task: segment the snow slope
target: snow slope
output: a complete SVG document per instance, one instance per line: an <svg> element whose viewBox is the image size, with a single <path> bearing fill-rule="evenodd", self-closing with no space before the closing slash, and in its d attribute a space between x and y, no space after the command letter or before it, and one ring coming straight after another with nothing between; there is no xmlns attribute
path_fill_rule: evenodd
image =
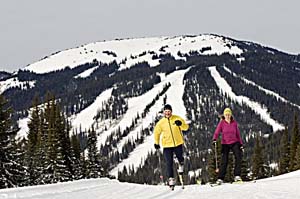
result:
<svg viewBox="0 0 300 199"><path fill-rule="evenodd" d="M23 82L18 80L18 78L14 77L15 78L11 78L4 81L0 81L0 94L4 92L6 90L10 88L13 88L18 87L22 89L26 89L31 88L35 86L35 81L23 81Z"/></svg>
<svg viewBox="0 0 300 199"><path fill-rule="evenodd" d="M300 198L300 170L288 174L261 180L259 180L255 183L236 184L234 185L230 184L214 187L213 188L208 185L189 185L182 189L176 186L174 191L170 191L167 186L159 185L144 185L125 183L121 183L116 180L110 180L106 178L98 179L81 180L72 182L60 183L49 185L44 185L28 187L5 189L0 190L0 199L14 199L18 198L27 199L80 199L84 198L91 199L123 199L127 198L132 199L176 199L174 198L183 199L208 198L215 199L251 199L255 198L260 199L295 199Z"/></svg>
<svg viewBox="0 0 300 199"><path fill-rule="evenodd" d="M257 102L254 101L245 96L237 96L232 90L232 89L225 79L221 77L221 76L214 65L213 67L209 67L209 70L212 76L220 90L220 92L224 94L222 95L228 94L228 95L232 100L237 102L240 104L245 104L250 108L257 114L260 115L261 119L265 122L273 127L273 131L281 130L284 129L284 126L273 119L272 119L270 115L267 111L267 109Z"/></svg>
<svg viewBox="0 0 300 199"><path fill-rule="evenodd" d="M148 62L150 66L155 66L159 64L159 60L156 56L169 53L177 59L184 59L184 57L179 56L178 51L182 54L188 54L192 51L196 51L200 54L222 54L226 52L231 54L240 55L243 51L235 45L233 41L219 36L206 34L208 35L188 36L164 37L141 38L133 39L118 39L111 41L105 41L92 43L59 52L27 66L25 69L37 73L45 73L63 69L68 66L73 68L79 65L91 62L95 59L103 63L108 63L115 61L121 64L120 70L130 67L135 64L144 61ZM82 77L86 77L91 71L80 75ZM154 54L156 58L153 57Z"/></svg>
<svg viewBox="0 0 300 199"><path fill-rule="evenodd" d="M239 78L245 82L245 83L256 87L260 90L264 92L268 95L274 96L276 99L286 103L288 103L293 106L298 107L296 108L300 109L300 106L296 104L292 103L273 91L272 91L268 89L263 88L263 87L258 85L254 82L243 77L231 71L230 69L225 66L224 67L225 71L226 71L231 74L235 77Z"/></svg>

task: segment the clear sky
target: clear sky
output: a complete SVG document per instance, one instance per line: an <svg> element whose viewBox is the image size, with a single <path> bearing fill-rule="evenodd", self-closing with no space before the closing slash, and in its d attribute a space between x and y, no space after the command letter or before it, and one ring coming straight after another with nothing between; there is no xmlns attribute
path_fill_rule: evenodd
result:
<svg viewBox="0 0 300 199"><path fill-rule="evenodd" d="M296 54L300 53L300 11L300 0L251 0L247 1L237 0L109 0L1 0L0 11L0 70L12 72L55 52L96 41L111 40L117 38L149 37L156 36L171 36L187 34L195 34L212 33L227 36L239 40L252 41L290 53Z"/></svg>

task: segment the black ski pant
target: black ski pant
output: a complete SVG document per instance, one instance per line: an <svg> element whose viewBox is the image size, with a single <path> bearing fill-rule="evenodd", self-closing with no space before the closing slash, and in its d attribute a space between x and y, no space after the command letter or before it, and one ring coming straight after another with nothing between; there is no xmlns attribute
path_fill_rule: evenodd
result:
<svg viewBox="0 0 300 199"><path fill-rule="evenodd" d="M240 149L241 145L239 142L235 142L237 143L229 144L222 144L221 155L221 165L219 173L218 178L224 180L224 176L225 178L228 163L228 159L230 150L233 152L235 159L234 176L240 176L241 174L241 170L242 154L242 150Z"/></svg>
<svg viewBox="0 0 300 199"><path fill-rule="evenodd" d="M174 147L164 148L163 153L164 157L166 161L167 167L167 174L168 178L172 177L172 178L174 177L173 166L174 159L173 157L175 153L177 160L178 158L179 164L183 165L184 161L183 154L183 145L178 145L180 146Z"/></svg>

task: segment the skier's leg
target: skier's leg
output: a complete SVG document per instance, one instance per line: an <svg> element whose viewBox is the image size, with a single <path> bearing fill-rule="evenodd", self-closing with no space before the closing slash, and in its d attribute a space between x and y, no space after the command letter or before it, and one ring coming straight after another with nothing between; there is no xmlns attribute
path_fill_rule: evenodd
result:
<svg viewBox="0 0 300 199"><path fill-rule="evenodd" d="M166 160L167 170L167 174L168 178L174 178L173 167L173 152L172 148L164 148L163 152L165 160Z"/></svg>
<svg viewBox="0 0 300 199"><path fill-rule="evenodd" d="M180 145L176 147L175 146L174 150L176 157L177 158L179 163L178 168L178 172L182 174L183 172L184 161L183 152L183 145Z"/></svg>
<svg viewBox="0 0 300 199"><path fill-rule="evenodd" d="M181 162L183 165L184 160L183 153L183 145L180 145L176 147L175 146L174 151L176 156L180 164Z"/></svg>
<svg viewBox="0 0 300 199"><path fill-rule="evenodd" d="M241 174L241 168L242 156L242 152L240 148L240 143L237 142L236 144L235 142L232 148L232 152L233 151L235 157L235 161L234 176L240 176Z"/></svg>
<svg viewBox="0 0 300 199"><path fill-rule="evenodd" d="M221 165L220 170L218 175L218 179L224 180L225 174L226 176L226 171L228 162L228 158L229 154L230 146L225 144L222 144L221 155Z"/></svg>

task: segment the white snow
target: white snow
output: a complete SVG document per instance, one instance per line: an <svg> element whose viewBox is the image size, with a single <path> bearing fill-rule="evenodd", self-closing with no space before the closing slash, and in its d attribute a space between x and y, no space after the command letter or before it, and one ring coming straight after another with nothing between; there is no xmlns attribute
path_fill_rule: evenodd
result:
<svg viewBox="0 0 300 199"><path fill-rule="evenodd" d="M263 87L258 85L254 82L238 75L230 70L230 69L225 66L224 65L224 69L235 77L237 77L241 79L247 84L249 84L256 87L260 90L264 92L269 95L276 97L276 99L281 101L284 102L289 103L291 105L296 107L300 109L300 106L296 104L292 103L284 98L285 97L280 96L279 94L272 91L268 89L263 88Z"/></svg>
<svg viewBox="0 0 300 199"><path fill-rule="evenodd" d="M62 69L68 66L73 68L84 63L91 62L95 59L103 63L109 63L115 60L117 63L126 62L121 64L120 70L130 67L134 64L144 61L148 62L152 66L157 66L159 63L159 59L152 59L153 54L158 55L169 53L177 59L184 59L183 57L179 57L177 53L188 54L192 51L196 51L202 54L221 54L227 52L231 54L240 55L243 51L236 46L233 41L224 38L219 36L206 34L208 35L188 36L166 37L138 38L136 39L127 39L108 41L97 42L66 50L59 52L27 66L25 69L31 71L38 73L44 73ZM201 49L209 47L212 48L202 52ZM159 50L163 47L164 51Z"/></svg>
<svg viewBox="0 0 300 199"><path fill-rule="evenodd" d="M227 94L232 100L237 102L240 104L245 104L255 112L256 114L260 115L261 119L265 122L273 127L273 131L281 130L284 129L284 126L273 119L272 119L270 115L267 111L267 108L264 107L260 104L259 103L252 100L247 97L243 96L237 96L232 90L232 89L225 79L221 77L215 66L211 67L209 67L209 70L217 85L219 87L220 91L223 95Z"/></svg>
<svg viewBox="0 0 300 199"><path fill-rule="evenodd" d="M18 198L27 199L80 199L84 198L91 199L123 199L127 198L134 199L172 199L176 198L181 199L207 198L216 199L283 199L295 199L300 198L300 170L287 174L257 181L256 183L234 184L225 184L221 186L214 187L210 187L210 185L191 185L185 186L185 189L176 186L174 191L171 191L167 186L159 185L144 185L129 183L121 183L116 180L110 180L106 178L83 180L70 182L19 188L3 189L0 190L0 199L14 199Z"/></svg>
<svg viewBox="0 0 300 199"><path fill-rule="evenodd" d="M102 103L110 98L113 88L111 88L102 92L95 100L91 105L86 108L76 115L72 117L71 122L72 120L72 128L80 128L80 126L82 130L87 130L92 127L92 126L95 122L94 118L96 115L98 110L102 108Z"/></svg>
<svg viewBox="0 0 300 199"><path fill-rule="evenodd" d="M99 66L94 66L96 67L93 67L81 73L74 77L77 78L84 78L88 77L92 72L93 74L93 71L97 69Z"/></svg>
<svg viewBox="0 0 300 199"><path fill-rule="evenodd" d="M20 138L26 138L29 131L28 123L30 120L30 118L28 117L20 119L18 121L19 132L18 130L16 137L17 139Z"/></svg>
<svg viewBox="0 0 300 199"><path fill-rule="evenodd" d="M0 81L0 94L2 93L6 90L10 88L20 87L22 89L27 89L26 83L27 84L29 85L29 88L31 88L35 86L35 81L23 81L25 82L19 81L17 77L13 77L15 78L11 78L4 81Z"/></svg>

